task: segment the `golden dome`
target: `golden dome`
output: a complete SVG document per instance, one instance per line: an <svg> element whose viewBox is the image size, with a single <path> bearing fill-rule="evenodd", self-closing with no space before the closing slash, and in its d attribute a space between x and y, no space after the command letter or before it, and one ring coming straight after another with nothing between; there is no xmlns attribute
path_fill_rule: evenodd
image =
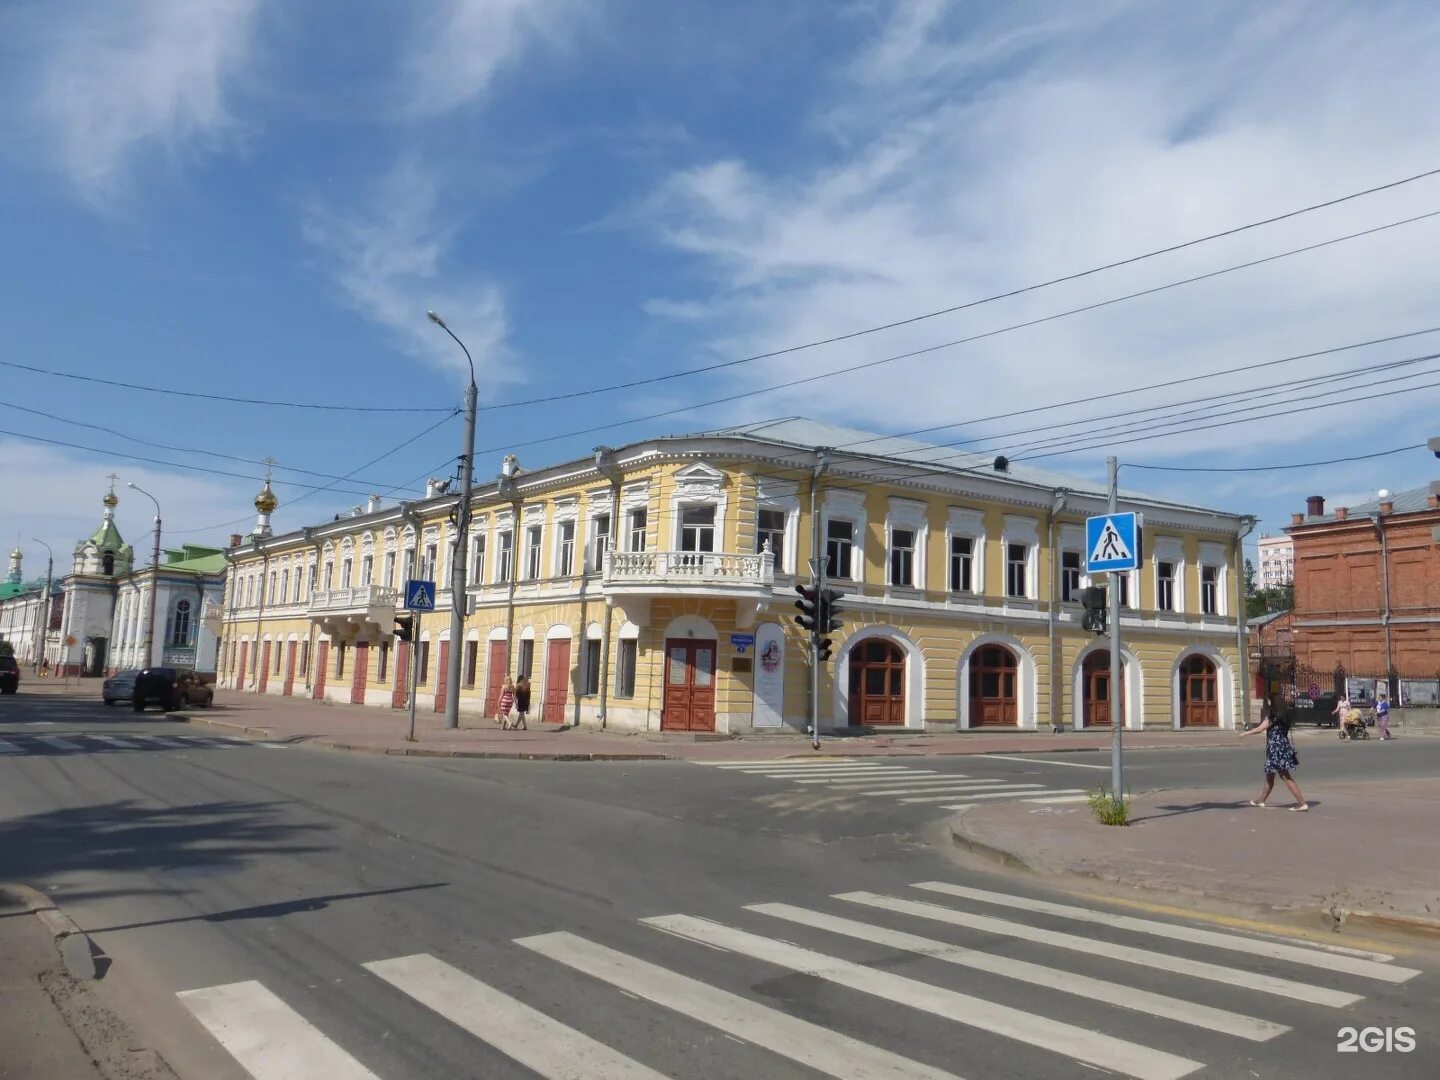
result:
<svg viewBox="0 0 1440 1080"><path fill-rule="evenodd" d="M254 505L260 513L272 513L278 506L278 500L271 489L268 478L264 487L255 498Z"/></svg>
<svg viewBox="0 0 1440 1080"><path fill-rule="evenodd" d="M10 559L21 559L23 555L22 551L17 547L10 553Z"/></svg>
<svg viewBox="0 0 1440 1080"><path fill-rule="evenodd" d="M102 501L105 506L112 509L118 505L119 499L112 490L104 496Z"/></svg>

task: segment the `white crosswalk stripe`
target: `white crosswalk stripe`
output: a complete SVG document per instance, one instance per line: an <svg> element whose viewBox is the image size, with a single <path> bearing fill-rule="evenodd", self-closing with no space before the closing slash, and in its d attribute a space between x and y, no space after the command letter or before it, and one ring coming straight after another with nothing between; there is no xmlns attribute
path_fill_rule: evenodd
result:
<svg viewBox="0 0 1440 1080"><path fill-rule="evenodd" d="M1079 793L1080 789L1047 789L1038 784L1014 784L1003 790L968 792L962 792L959 797L969 800L1016 798L1035 795L1039 792L1048 790L1057 795L1069 795ZM957 795L952 792L944 795L928 795L924 797L910 797L899 799L901 803L907 804L922 803L936 803L956 800Z"/></svg>
<svg viewBox="0 0 1440 1080"><path fill-rule="evenodd" d="M36 736L33 741L57 750L68 752L78 751L83 748L77 743L60 737L48 736Z"/></svg>
<svg viewBox="0 0 1440 1080"><path fill-rule="evenodd" d="M67 754L112 751L231 749L255 744L248 740L229 737L195 736L163 736L145 733L128 733L123 736L88 732L66 736L24 736L14 741L0 740L0 755L16 756L60 752Z"/></svg>
<svg viewBox="0 0 1440 1080"><path fill-rule="evenodd" d="M725 962L778 968L882 1001L884 1008L912 1011L956 1029L972 1029L976 1040L1003 1040L1012 1075L1060 1075L1053 1057L1140 1080L1178 1080L1209 1066L1207 1048L1269 1076L1299 1026L1238 1005L1212 983L1286 999L1292 1008L1346 1009L1363 998L1324 983L1347 978L1394 986L1421 974L1378 952L1217 930L939 881L917 881L909 887L966 904L963 908L865 892L839 893L831 902L854 905L845 912L773 901L746 905L742 915L788 929L783 935L683 913L639 918L639 924L740 959ZM517 938L512 945L550 962L557 980L582 975L601 987L584 989L588 1032L566 1024L553 995L536 986L534 973L509 993L436 956L420 953L361 965L390 987L542 1078L652 1080L685 1072L664 1069L681 1038L667 1014L730 1037L736 1054L772 1053L829 1077L959 1080L938 1068L904 1055L905 1046L876 1045L845 1033L849 1004L834 1004L824 1024L791 1015L787 995L768 999L762 970L736 972L747 991L736 993L684 973L706 955L686 947L667 949L664 966L564 930ZM238 982L179 994L186 1006L256 1080L364 1080L385 1070L361 1063L259 982ZM1021 958L1010 946L963 945L894 925L899 920L925 927L959 927L1042 947ZM1111 941L1131 934L1225 953L1237 967ZM624 1052L606 1040L610 1030L652 1031L658 1022L674 1033L670 1043L632 1040ZM1111 1011L1165 1022L1124 1034L1108 1030ZM1310 982L1247 970L1246 961L1299 966ZM716 1059L714 1067L726 1075L765 1075L763 1062ZM1134 964L1164 973L1165 993L1154 992L1126 975ZM1017 1007L990 993L988 979L1024 986ZM1101 936L1048 930L1027 920L1052 916ZM867 948L873 958L860 963L836 952L841 940ZM946 1036L953 1058L964 1060L969 1035ZM311 1016L325 1016L324 1002L307 995L302 1005ZM913 974L896 971L896 954L917 958ZM1066 967L1075 953L1089 957L1085 974ZM1180 1027L1192 1029L1182 1046L1164 1046ZM728 1042L705 1039L706 1053L723 1055ZM407 1037L426 1045L425 1030L408 1025ZM852 915L864 909L883 913L884 923ZM988 905L1006 916L977 915L973 905ZM1062 1019L1066 1001L1086 1022Z"/></svg>
<svg viewBox="0 0 1440 1080"><path fill-rule="evenodd" d="M18 754L24 752L23 748L7 741L0 740L0 754Z"/></svg>
<svg viewBox="0 0 1440 1080"><path fill-rule="evenodd" d="M257 1080L380 1080L376 1075L363 1066L260 983L252 981L181 992L179 998L232 1056Z"/></svg>
<svg viewBox="0 0 1440 1080"><path fill-rule="evenodd" d="M127 750L133 750L137 748L137 738L133 737L129 740L113 736L100 734L91 734L87 738L105 745Z"/></svg>

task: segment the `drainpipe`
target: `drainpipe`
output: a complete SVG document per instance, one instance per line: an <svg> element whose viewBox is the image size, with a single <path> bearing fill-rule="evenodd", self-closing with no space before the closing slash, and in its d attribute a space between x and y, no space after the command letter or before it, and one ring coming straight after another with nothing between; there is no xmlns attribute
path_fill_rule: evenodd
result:
<svg viewBox="0 0 1440 1080"><path fill-rule="evenodd" d="M414 503L404 502L399 506L402 518L414 531L415 543L411 550L410 565L401 567L402 579L417 579L423 541L422 518L414 509ZM418 679L411 680L411 671L417 672L420 649L420 622L417 617L412 625L412 637L408 649L414 661L406 663L406 671L402 674L397 667L394 678L402 678L406 681L407 703L412 705ZM403 583L397 594L403 598ZM403 534L402 530L402 549L403 553Z"/></svg>
<svg viewBox="0 0 1440 1080"><path fill-rule="evenodd" d="M607 542L607 552L612 550L620 501L623 473L615 461L614 451L608 447L602 446L595 449L595 467L600 474L610 480L612 492L612 511L610 517L610 536ZM600 670L600 708L598 720L602 731L607 725L610 658L612 643L612 619L613 609L606 594L604 609L605 613L602 628L602 658ZM601 590L605 590L602 565Z"/></svg>
<svg viewBox="0 0 1440 1080"><path fill-rule="evenodd" d="M1375 526L1381 549L1382 563L1382 625L1384 630L1386 657L1385 685L1393 700L1397 695L1398 687L1391 685L1391 677L1394 670L1391 619L1390 587L1388 567L1388 540L1384 526L1384 504L1376 511Z"/></svg>
<svg viewBox="0 0 1440 1080"><path fill-rule="evenodd" d="M316 642L318 628L313 614L308 620L306 649L305 678L304 686L307 693L313 688L312 680L315 666ZM312 527L304 527L303 532L304 536L312 545L314 551L316 579L318 582L318 572L321 566L322 546ZM307 608L313 607L314 594L312 589L307 599Z"/></svg>
<svg viewBox="0 0 1440 1080"><path fill-rule="evenodd" d="M262 662L260 641L262 620L267 598L268 564L269 555L257 536L254 541L257 551L262 555L262 564L258 592L258 602L255 623L254 661L251 672L251 684L258 693L260 669Z"/></svg>
<svg viewBox="0 0 1440 1080"><path fill-rule="evenodd" d="M1051 572L1048 618L1048 641L1050 672L1050 720L1052 731L1063 729L1064 722L1063 699L1064 675L1059 655L1058 628L1059 583L1063 569L1060 565L1055 537L1056 518L1066 508L1067 494L1062 488L1052 491L1053 503L1047 519L1047 542L1049 550ZM1117 705L1120 697L1113 689L1117 684L1117 675L1113 672L1111 678L1112 694ZM1111 711L1118 715L1118 708Z"/></svg>
<svg viewBox="0 0 1440 1080"><path fill-rule="evenodd" d="M519 571L519 563L522 556L523 523L522 519L523 499L513 477L502 473L498 485L499 495L510 502L512 509L512 554L507 585L506 629L506 656L505 675L512 675L515 655L513 638L514 632L515 594Z"/></svg>
<svg viewBox="0 0 1440 1080"><path fill-rule="evenodd" d="M818 509L818 492L821 479L829 464L827 448L819 448L816 452L812 473L809 495L812 532L812 561L823 558L821 519ZM811 678L809 682L809 696L807 715L813 718L814 729L811 733L813 744L817 749L819 745L820 707L820 681L818 657L811 648Z"/></svg>
<svg viewBox="0 0 1440 1080"><path fill-rule="evenodd" d="M1239 718L1242 731L1250 728L1250 711L1251 697L1249 665L1247 642L1247 617L1245 601L1243 542L1257 526L1257 519L1248 516L1241 519L1241 528L1236 534L1232 564L1234 568L1237 623L1237 643L1240 685L1239 700L1241 714Z"/></svg>

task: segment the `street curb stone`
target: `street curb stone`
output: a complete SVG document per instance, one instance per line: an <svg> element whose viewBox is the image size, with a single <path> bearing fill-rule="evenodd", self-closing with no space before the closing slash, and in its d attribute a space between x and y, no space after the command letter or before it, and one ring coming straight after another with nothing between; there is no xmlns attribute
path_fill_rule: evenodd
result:
<svg viewBox="0 0 1440 1080"><path fill-rule="evenodd" d="M34 914L51 934L68 971L75 979L94 980L98 975L89 937L70 918L61 911L47 895L29 886L21 884L0 884L0 891L7 891L18 897L30 913Z"/></svg>

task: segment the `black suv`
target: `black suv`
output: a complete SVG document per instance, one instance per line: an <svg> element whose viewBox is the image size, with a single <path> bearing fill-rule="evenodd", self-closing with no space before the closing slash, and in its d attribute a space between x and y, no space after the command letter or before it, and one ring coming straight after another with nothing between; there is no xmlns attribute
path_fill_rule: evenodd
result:
<svg viewBox="0 0 1440 1080"><path fill-rule="evenodd" d="M170 668L146 668L136 676L131 698L133 711L142 711L149 705L159 705L167 711L193 705L209 706L213 699L213 689L201 682L192 671Z"/></svg>
<svg viewBox="0 0 1440 1080"><path fill-rule="evenodd" d="M13 694L18 691L20 676L19 666L13 655L0 656L0 693Z"/></svg>

